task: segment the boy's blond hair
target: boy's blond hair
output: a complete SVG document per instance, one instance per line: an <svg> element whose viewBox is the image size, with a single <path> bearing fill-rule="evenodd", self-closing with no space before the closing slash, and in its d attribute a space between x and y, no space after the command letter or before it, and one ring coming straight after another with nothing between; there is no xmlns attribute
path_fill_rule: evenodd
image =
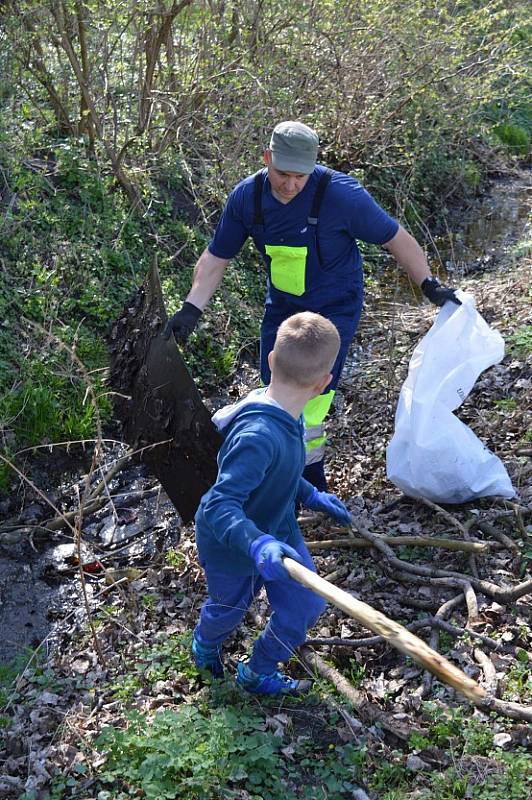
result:
<svg viewBox="0 0 532 800"><path fill-rule="evenodd" d="M338 354L340 346L340 337L334 324L321 315L311 312L302 312L289 317L279 326L273 350L272 372L277 379L303 387L310 387L330 372Z"/></svg>

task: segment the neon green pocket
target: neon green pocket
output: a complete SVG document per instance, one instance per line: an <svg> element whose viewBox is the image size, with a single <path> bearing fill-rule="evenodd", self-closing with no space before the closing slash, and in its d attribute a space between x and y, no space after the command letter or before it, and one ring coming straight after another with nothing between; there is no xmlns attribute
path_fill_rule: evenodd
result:
<svg viewBox="0 0 532 800"><path fill-rule="evenodd" d="M308 429L322 425L332 405L335 394L335 390L329 390L327 393L316 396L307 402L303 411L305 426Z"/></svg>
<svg viewBox="0 0 532 800"><path fill-rule="evenodd" d="M271 258L271 281L273 286L277 289L293 295L300 296L304 294L305 290L305 282L307 251L307 247L297 247L270 245L265 245L266 254Z"/></svg>

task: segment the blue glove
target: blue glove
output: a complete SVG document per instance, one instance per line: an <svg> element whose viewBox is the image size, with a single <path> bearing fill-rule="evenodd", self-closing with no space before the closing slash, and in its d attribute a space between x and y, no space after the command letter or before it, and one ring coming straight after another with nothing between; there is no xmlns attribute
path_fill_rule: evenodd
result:
<svg viewBox="0 0 532 800"><path fill-rule="evenodd" d="M249 552L251 557L254 561L259 574L267 581L274 581L279 580L283 581L290 580L290 576L283 564L283 556L287 556L301 563L302 561L301 557L295 549L269 535L265 534L252 541Z"/></svg>
<svg viewBox="0 0 532 800"><path fill-rule="evenodd" d="M310 498L303 503L309 509L326 513L342 525L349 527L352 523L351 515L344 504L333 493L321 492L314 488Z"/></svg>

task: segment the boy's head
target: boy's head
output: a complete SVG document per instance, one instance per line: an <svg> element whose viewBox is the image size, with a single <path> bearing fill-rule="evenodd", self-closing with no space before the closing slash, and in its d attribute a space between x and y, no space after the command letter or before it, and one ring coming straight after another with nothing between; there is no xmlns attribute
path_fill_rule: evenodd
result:
<svg viewBox="0 0 532 800"><path fill-rule="evenodd" d="M334 324L321 315L311 312L302 312L289 317L279 326L273 350L268 357L272 373L272 379L293 385L297 387L310 389L323 385L316 393L320 393L331 380L331 371L340 347L340 337Z"/></svg>

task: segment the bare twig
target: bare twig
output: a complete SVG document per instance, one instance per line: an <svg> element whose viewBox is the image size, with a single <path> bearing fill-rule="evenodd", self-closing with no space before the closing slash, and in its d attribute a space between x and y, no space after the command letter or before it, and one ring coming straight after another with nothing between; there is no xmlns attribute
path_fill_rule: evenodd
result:
<svg viewBox="0 0 532 800"><path fill-rule="evenodd" d="M429 616L405 626L407 630L413 632L430 627L435 627L450 634L454 638L468 636L482 643L485 648L491 651L515 655L516 651L515 646L505 643L496 641L475 631L459 627L439 617L433 616ZM384 636L374 636L360 639L355 639L336 637L312 637L307 640L307 644L319 646L366 647L385 642ZM463 595L458 596L463 602Z"/></svg>
<svg viewBox="0 0 532 800"><path fill-rule="evenodd" d="M346 592L326 581L314 572L287 556L283 563L290 577L326 599L374 632L383 636L389 644L435 674L440 679L468 698L474 700L480 699L484 693L478 685L447 659L430 649L425 642L408 631L401 625L369 605L353 597Z"/></svg>
<svg viewBox="0 0 532 800"><path fill-rule="evenodd" d="M129 460L133 455L132 450L120 458L116 460L97 486L91 491L88 498L87 497L88 502L94 501L101 494L104 489L108 489L108 485L112 479L122 468Z"/></svg>
<svg viewBox="0 0 532 800"><path fill-rule="evenodd" d="M380 539L390 546L395 547L406 546L427 548L431 547L455 551L460 551L481 554L500 548L500 542L471 541L467 542L439 537L415 536L408 536L381 536ZM312 552L338 548L362 548L367 549L373 546L371 542L362 538L354 537L315 541L306 541L307 547Z"/></svg>
<svg viewBox="0 0 532 800"><path fill-rule="evenodd" d="M85 573L83 567L82 542L81 530L83 518L83 513L84 501L90 486L90 476L96 467L97 450L95 449L92 462L87 481L84 494L79 500L79 511L75 519L75 530L74 539L77 551L78 565L78 569L87 619L91 630L92 638L97 655L101 665L105 668L107 663L102 651L92 617L91 609L87 591Z"/></svg>
<svg viewBox="0 0 532 800"><path fill-rule="evenodd" d="M502 604L516 601L521 598L532 592L532 579L523 582L513 587L501 587L485 580L477 581L471 578L470 583L481 592L495 599ZM391 576L400 581L404 581L421 585L430 585L439 587L458 588L463 590L464 580L465 576L451 577L447 576L441 577L441 571L435 571L436 577L427 576L426 574L422 576L403 569L404 561L400 568L386 570Z"/></svg>
<svg viewBox="0 0 532 800"><path fill-rule="evenodd" d="M497 599L501 602L516 600L532 591L532 578L514 587L501 587L488 581L476 579L463 574L451 571L431 569L427 567L409 563L395 557L392 550L386 542L368 529L366 525L356 519L352 524L360 534L374 545L376 549L386 556L388 563L392 568L410 576L411 582L419 583L423 582L438 586L459 587L464 591L464 586L469 583L474 589Z"/></svg>
<svg viewBox="0 0 532 800"><path fill-rule="evenodd" d="M477 520L473 517L465 523L463 523L454 516L437 504L425 498L419 498L420 502L435 511L438 515L442 516L459 530L462 534L465 540L469 541L469 530L476 521ZM469 557L469 566L474 577L478 579L479 575L477 565L473 554L471 553Z"/></svg>

